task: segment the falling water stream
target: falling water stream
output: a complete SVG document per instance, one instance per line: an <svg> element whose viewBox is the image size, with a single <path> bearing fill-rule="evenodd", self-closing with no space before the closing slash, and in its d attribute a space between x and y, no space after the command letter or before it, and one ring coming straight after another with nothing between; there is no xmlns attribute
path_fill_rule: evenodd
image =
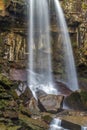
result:
<svg viewBox="0 0 87 130"><path fill-rule="evenodd" d="M68 130L70 129L65 129L61 126L62 120L58 119L59 118L54 118L50 125L50 126L49 130Z"/></svg>
<svg viewBox="0 0 87 130"><path fill-rule="evenodd" d="M82 130L87 130L87 127L82 126L81 129Z"/></svg>
<svg viewBox="0 0 87 130"><path fill-rule="evenodd" d="M62 124L62 120L59 119L59 118L54 118L53 121L51 122L49 130L69 130L69 129L65 129L65 128L63 128L61 125ZM87 127L84 126L81 126L81 130L87 130ZM71 129L70 130L71 130Z"/></svg>
<svg viewBox="0 0 87 130"><path fill-rule="evenodd" d="M61 125L61 120L60 119L54 118L50 125L50 129L48 130L60 130L62 128Z"/></svg>
<svg viewBox="0 0 87 130"><path fill-rule="evenodd" d="M28 83L31 90L35 98L37 98L36 92L41 90L47 93L48 94L58 94L57 90L54 88L52 74L51 57L51 53L50 36L50 27L49 18L48 5L47 0L30 0L29 2L30 7L29 8L29 41L28 47L29 53L28 72Z"/></svg>
<svg viewBox="0 0 87 130"><path fill-rule="evenodd" d="M51 61L51 53L50 34L50 28L49 15L48 4L47 0L30 0L29 3L30 7L29 8L29 40L28 48L29 52L28 61L28 85L30 88L35 98L37 98L36 92L41 90L49 94L58 94L58 93L53 84L52 70ZM65 63L65 67L67 82L70 89L74 91L78 89L79 88L78 85L77 77L75 67L73 55L70 38L69 37L68 31L64 16L62 9L58 0L54 0L54 5L57 18L59 25L61 28L61 33L63 41L63 46L65 58L64 59Z"/></svg>
<svg viewBox="0 0 87 130"><path fill-rule="evenodd" d="M72 48L70 38L68 31L67 25L65 20L63 11L60 4L59 0L54 0L54 4L56 12L58 27L60 26L60 29L62 37L62 41L64 53L65 68L65 69L67 81L69 89L71 89L73 91L78 90L79 86L78 88L77 74L76 73L74 60Z"/></svg>
<svg viewBox="0 0 87 130"><path fill-rule="evenodd" d="M61 7L59 0L54 0L54 4L56 12L58 27L60 26L60 29L62 37L62 41L64 52L65 69L67 80L69 88L70 89L74 91L78 89L79 88L78 86L77 75L76 73L74 60L72 48L70 38L68 31L67 25L64 17L64 14ZM61 124L59 119L54 119L51 125L50 126L50 130L59 130L63 129L63 130L65 129L61 128ZM86 128L82 127L83 129L81 130L86 130L84 129Z"/></svg>

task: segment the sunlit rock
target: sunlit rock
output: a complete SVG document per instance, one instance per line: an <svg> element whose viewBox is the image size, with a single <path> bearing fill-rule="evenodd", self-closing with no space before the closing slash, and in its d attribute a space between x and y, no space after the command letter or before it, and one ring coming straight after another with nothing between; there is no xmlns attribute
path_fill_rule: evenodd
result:
<svg viewBox="0 0 87 130"><path fill-rule="evenodd" d="M62 106L63 100L64 97L61 95L45 95L47 96L43 96L39 97L38 101L40 110L43 111L44 111L52 113L56 113L61 110Z"/></svg>

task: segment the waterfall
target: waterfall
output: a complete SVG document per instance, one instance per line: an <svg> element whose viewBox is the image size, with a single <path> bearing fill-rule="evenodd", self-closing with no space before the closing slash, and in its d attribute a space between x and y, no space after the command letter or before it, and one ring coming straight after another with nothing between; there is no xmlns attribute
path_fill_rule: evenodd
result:
<svg viewBox="0 0 87 130"><path fill-rule="evenodd" d="M50 125L50 126L49 130L70 130L68 129L64 129L61 125L62 121L60 119L56 118L54 118Z"/></svg>
<svg viewBox="0 0 87 130"><path fill-rule="evenodd" d="M29 0L29 16L28 20L29 21L28 40L28 49L29 53L28 58L28 85L30 88L32 92L34 97L37 98L37 94L36 96L37 91L41 90L47 93L48 94L57 94L57 90L54 88L53 81L52 73L51 58L51 53L50 36L50 28L49 17L48 4L47 0Z"/></svg>
<svg viewBox="0 0 87 130"><path fill-rule="evenodd" d="M77 90L79 88L78 86L77 75L76 73L74 60L72 48L70 38L68 31L67 25L64 17L64 14L60 5L60 4L59 0L54 0L54 4L56 12L58 27L60 26L60 29L62 37L62 42L64 51L64 55L65 69L67 80L68 85L69 89L71 89L73 91Z"/></svg>
<svg viewBox="0 0 87 130"><path fill-rule="evenodd" d="M28 75L28 85L32 92L34 97L37 99L37 91L41 91L40 90L45 92L48 94L54 94L54 95L58 94L58 93L54 86L53 82L52 71L51 58L51 54L50 35L50 27L49 16L50 18L48 7L48 1L46 0L29 0L29 15L28 20L29 24L28 37ZM69 89L70 89L74 91L78 89L79 88L78 85L77 77L76 73L74 60L73 55L70 38L68 32L67 26L66 23L62 9L58 0L54 0L54 5L57 18L58 26L59 26L61 27L61 31L63 46L64 53L65 69L67 80L66 78L67 82ZM49 1L51 5L51 1L49 0Z"/></svg>
<svg viewBox="0 0 87 130"><path fill-rule="evenodd" d="M82 130L87 130L87 127L82 126L81 129Z"/></svg>
<svg viewBox="0 0 87 130"><path fill-rule="evenodd" d="M61 120L56 118L54 118L50 125L50 126L49 130L62 130L61 124Z"/></svg>

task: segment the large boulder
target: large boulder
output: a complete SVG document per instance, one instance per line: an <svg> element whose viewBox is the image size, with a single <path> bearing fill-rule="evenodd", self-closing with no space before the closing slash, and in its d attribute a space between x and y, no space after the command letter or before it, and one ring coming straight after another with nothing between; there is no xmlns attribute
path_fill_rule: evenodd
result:
<svg viewBox="0 0 87 130"><path fill-rule="evenodd" d="M53 121L52 121L50 126L51 130L55 129L58 130L81 130L81 126L79 124L73 123L69 121L63 119L57 118L59 119L55 118L54 117Z"/></svg>
<svg viewBox="0 0 87 130"><path fill-rule="evenodd" d="M59 92L64 95L66 96L71 94L73 92L69 89L69 85L68 87L67 84L61 81L57 81L56 79L55 84L55 86L58 91Z"/></svg>
<svg viewBox="0 0 87 130"><path fill-rule="evenodd" d="M61 119L62 121L61 126L62 124L62 127L72 130L81 130L81 127L86 126L87 126L87 112L76 111L75 109L75 111L71 110L65 110L57 114L57 117Z"/></svg>
<svg viewBox="0 0 87 130"><path fill-rule="evenodd" d="M87 110L87 92L83 90L78 92L77 91L72 93L72 94L66 97L64 101L64 102L66 105L67 106L71 109L80 110Z"/></svg>
<svg viewBox="0 0 87 130"><path fill-rule="evenodd" d="M77 124L75 124L71 122L63 120L62 119L61 125L64 129L77 130L81 130L81 126Z"/></svg>
<svg viewBox="0 0 87 130"><path fill-rule="evenodd" d="M39 97L38 102L39 107L41 111L51 112L52 113L56 113L60 110L61 110L63 102L64 96L60 95L47 95Z"/></svg>
<svg viewBox="0 0 87 130"><path fill-rule="evenodd" d="M32 114L33 115L37 115L38 117L40 110L38 106L38 101L33 97L27 102L26 106L30 111Z"/></svg>

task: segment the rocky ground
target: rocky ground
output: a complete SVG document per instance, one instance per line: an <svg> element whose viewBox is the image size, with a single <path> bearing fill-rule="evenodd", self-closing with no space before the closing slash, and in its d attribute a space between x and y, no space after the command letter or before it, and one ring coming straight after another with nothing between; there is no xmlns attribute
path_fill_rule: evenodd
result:
<svg viewBox="0 0 87 130"><path fill-rule="evenodd" d="M24 91L22 88L24 84L27 84L22 82L10 80L7 76L3 75L5 74L0 74L0 130L48 130L51 122L54 117L62 119L62 126L65 128L72 130L81 130L81 126L87 126L87 91L83 90L80 90L77 92L72 93L71 91L64 91L65 94L61 95L56 95L58 96L52 95L48 95L42 92L37 93L38 97L38 101L33 97L31 92L30 92L29 88L26 87ZM66 85L64 90L67 90ZM63 87L64 89L64 84Z"/></svg>

